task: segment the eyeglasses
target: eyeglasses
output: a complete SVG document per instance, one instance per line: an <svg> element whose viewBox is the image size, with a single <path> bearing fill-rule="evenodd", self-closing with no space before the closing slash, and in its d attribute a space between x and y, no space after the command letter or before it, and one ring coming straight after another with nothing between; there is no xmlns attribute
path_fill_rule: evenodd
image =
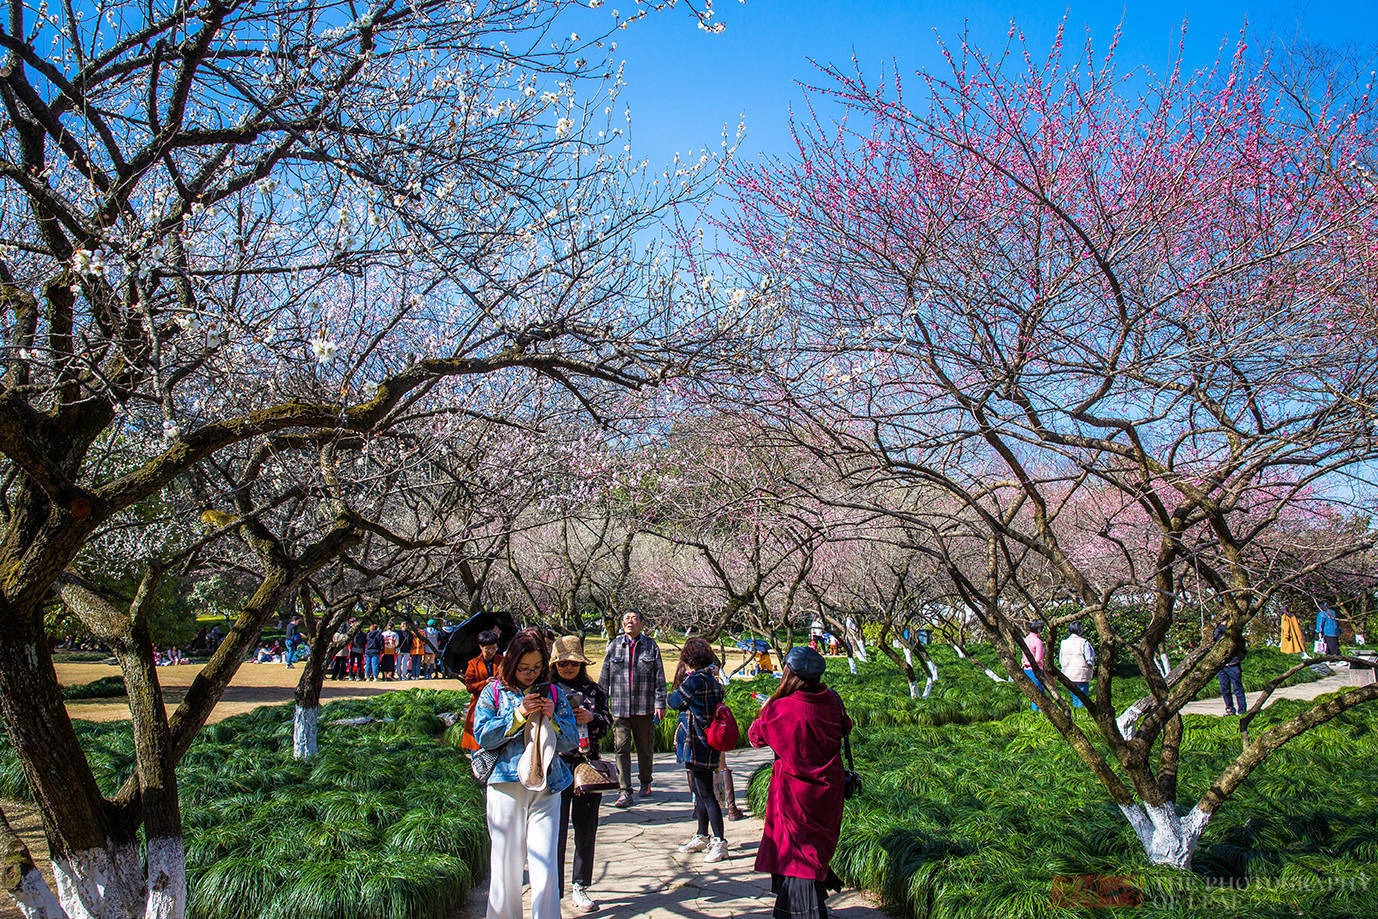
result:
<svg viewBox="0 0 1378 919"><path fill-rule="evenodd" d="M517 667L516 669L516 673L530 673L528 674L540 673L544 668L540 664L535 666Z"/></svg>
<svg viewBox="0 0 1378 919"><path fill-rule="evenodd" d="M579 661L562 661L554 663L557 668L573 667L577 667L581 665Z"/></svg>

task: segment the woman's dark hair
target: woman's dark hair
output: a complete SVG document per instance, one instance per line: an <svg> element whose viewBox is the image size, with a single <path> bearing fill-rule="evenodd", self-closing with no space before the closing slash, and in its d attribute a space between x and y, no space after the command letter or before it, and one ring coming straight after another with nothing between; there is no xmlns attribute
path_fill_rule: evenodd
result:
<svg viewBox="0 0 1378 919"><path fill-rule="evenodd" d="M1045 625L1043 621L1039 619L1034 619L1029 626L1029 632L1036 634L1041 634Z"/></svg>
<svg viewBox="0 0 1378 919"><path fill-rule="evenodd" d="M1083 627L1081 621L1074 621L1068 625L1067 629L1070 634L1081 636L1083 635Z"/></svg>
<svg viewBox="0 0 1378 919"><path fill-rule="evenodd" d="M541 660L541 671L530 683L543 682L549 679L550 667L549 663L550 655L549 650L540 632L535 629L526 629L517 633L508 645L504 655L500 673L502 683L509 688L517 688L517 669L521 658L532 652L539 652Z"/></svg>
<svg viewBox="0 0 1378 919"><path fill-rule="evenodd" d="M821 684L821 677L806 677L797 673L789 666L785 664L780 685L768 701L772 701L783 698L801 690L817 690Z"/></svg>
<svg viewBox="0 0 1378 919"><path fill-rule="evenodd" d="M489 645L498 645L499 636L496 631L490 630L484 630L478 634L477 641L480 646Z"/></svg>
<svg viewBox="0 0 1378 919"><path fill-rule="evenodd" d="M706 639L699 637L691 637L686 640L680 655L680 661L690 670L699 670L719 663L711 645Z"/></svg>

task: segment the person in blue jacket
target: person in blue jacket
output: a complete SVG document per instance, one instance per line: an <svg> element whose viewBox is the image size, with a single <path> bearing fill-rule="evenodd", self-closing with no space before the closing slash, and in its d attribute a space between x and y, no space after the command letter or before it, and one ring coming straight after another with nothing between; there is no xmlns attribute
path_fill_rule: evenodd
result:
<svg viewBox="0 0 1378 919"><path fill-rule="evenodd" d="M1317 636L1322 640L1324 653L1328 655L1339 655L1339 644L1340 626L1335 614L1328 604L1323 604L1319 610L1315 626Z"/></svg>
<svg viewBox="0 0 1378 919"><path fill-rule="evenodd" d="M522 870L526 863L532 886L532 919L561 919L558 848L561 793L573 783L572 771L559 755L548 756L544 784L523 782L518 766L529 743L537 744L545 728L527 724L536 715L544 718L555 737L553 753L566 753L578 747L578 729L566 695L550 684L549 651L539 631L529 629L518 633L510 642L497 678L481 689L474 716L473 733L479 747L500 753L487 782L486 812L491 841L489 894L486 919L521 919L523 911Z"/></svg>

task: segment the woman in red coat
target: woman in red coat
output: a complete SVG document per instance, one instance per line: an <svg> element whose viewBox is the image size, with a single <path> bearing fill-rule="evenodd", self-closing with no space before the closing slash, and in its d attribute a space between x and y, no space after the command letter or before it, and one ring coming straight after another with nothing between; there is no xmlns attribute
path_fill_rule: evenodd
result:
<svg viewBox="0 0 1378 919"><path fill-rule="evenodd" d="M764 830L755 865L757 870L772 874L772 889L777 895L773 919L828 919L825 899L828 887L841 888L829 865L838 842L843 811L843 767L841 759L842 739L853 727L839 696L821 682L826 665L821 655L809 647L793 648L786 657L782 683L747 732L753 746L770 746L776 755L770 784Z"/></svg>

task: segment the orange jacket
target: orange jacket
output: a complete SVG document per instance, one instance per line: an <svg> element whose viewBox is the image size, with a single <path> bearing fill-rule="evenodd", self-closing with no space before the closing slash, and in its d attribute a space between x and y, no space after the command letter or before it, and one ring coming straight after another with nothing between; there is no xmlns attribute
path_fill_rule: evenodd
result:
<svg viewBox="0 0 1378 919"><path fill-rule="evenodd" d="M473 734L474 713L479 695L479 690L498 674L504 656L498 652L491 661L486 661L481 653L468 662L463 679L471 698L466 716L465 727L461 743L463 749L478 750L479 746Z"/></svg>

